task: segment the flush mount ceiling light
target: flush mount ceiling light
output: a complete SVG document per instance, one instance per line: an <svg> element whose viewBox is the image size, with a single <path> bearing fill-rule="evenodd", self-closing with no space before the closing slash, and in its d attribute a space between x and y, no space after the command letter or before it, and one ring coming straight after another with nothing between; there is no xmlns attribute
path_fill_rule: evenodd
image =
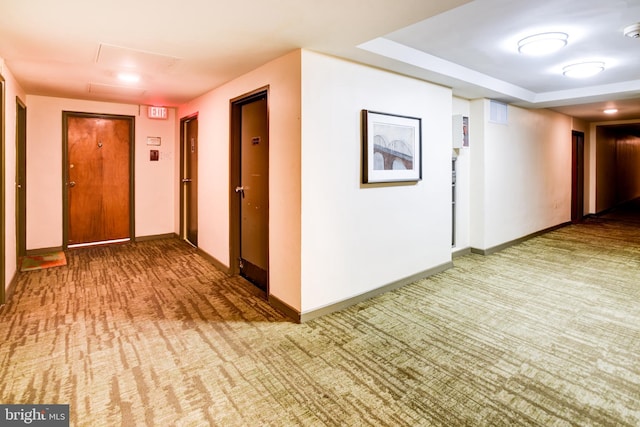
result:
<svg viewBox="0 0 640 427"><path fill-rule="evenodd" d="M602 111L606 114L614 114L618 112L618 109L616 108L609 108Z"/></svg>
<svg viewBox="0 0 640 427"><path fill-rule="evenodd" d="M124 82L129 83L136 83L140 81L140 77L138 74L132 73L122 72L117 75L118 79Z"/></svg>
<svg viewBox="0 0 640 427"><path fill-rule="evenodd" d="M566 33L560 32L546 32L548 33L543 33L532 35L522 39L518 43L518 51L521 53L531 55L545 55L559 50L567 44L568 36Z"/></svg>
<svg viewBox="0 0 640 427"><path fill-rule="evenodd" d="M624 28L623 33L626 37L633 38L640 38L640 23L636 23L631 25Z"/></svg>
<svg viewBox="0 0 640 427"><path fill-rule="evenodd" d="M603 71L605 67L604 62L595 61L593 62L585 62L568 65L563 68L563 75L574 78L584 78L593 76Z"/></svg>

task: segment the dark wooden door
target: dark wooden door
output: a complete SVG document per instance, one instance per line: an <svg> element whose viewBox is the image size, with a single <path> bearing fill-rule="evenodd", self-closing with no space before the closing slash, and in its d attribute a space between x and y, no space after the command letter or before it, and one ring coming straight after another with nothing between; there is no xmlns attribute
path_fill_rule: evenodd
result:
<svg viewBox="0 0 640 427"><path fill-rule="evenodd" d="M1 74L0 77L0 131L0 158L0 242L0 304L5 304L5 216L5 179L4 175L5 167L5 138L4 134L5 124L5 83Z"/></svg>
<svg viewBox="0 0 640 427"><path fill-rule="evenodd" d="M198 121L197 117L192 117L187 119L183 120L183 143L182 155L183 159L183 176L182 180L183 186L183 214L184 238L194 246L198 246L198 143Z"/></svg>
<svg viewBox="0 0 640 427"><path fill-rule="evenodd" d="M237 190L240 200L240 274L248 279L262 289L267 289L268 273L269 237L268 222L269 200L269 151L267 105L266 94L241 105L240 112L240 184Z"/></svg>
<svg viewBox="0 0 640 427"><path fill-rule="evenodd" d="M26 139L27 111L26 107L18 98L16 101L16 241L17 257L24 256L26 252L26 184Z"/></svg>
<svg viewBox="0 0 640 427"><path fill-rule="evenodd" d="M571 221L576 222L582 220L584 215L584 133L574 131L572 134L572 192L571 215Z"/></svg>
<svg viewBox="0 0 640 427"><path fill-rule="evenodd" d="M70 115L66 117L67 135L67 217L68 223L67 246L85 244L128 240L131 236L130 216L131 212L131 172L132 118L77 116Z"/></svg>

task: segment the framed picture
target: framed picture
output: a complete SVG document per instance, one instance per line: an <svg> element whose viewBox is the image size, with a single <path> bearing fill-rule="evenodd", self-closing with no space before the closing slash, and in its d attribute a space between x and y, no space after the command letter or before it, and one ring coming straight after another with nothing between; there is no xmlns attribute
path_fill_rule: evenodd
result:
<svg viewBox="0 0 640 427"><path fill-rule="evenodd" d="M412 117L362 110L363 138L363 183L396 182L409 182L421 180L421 119Z"/></svg>

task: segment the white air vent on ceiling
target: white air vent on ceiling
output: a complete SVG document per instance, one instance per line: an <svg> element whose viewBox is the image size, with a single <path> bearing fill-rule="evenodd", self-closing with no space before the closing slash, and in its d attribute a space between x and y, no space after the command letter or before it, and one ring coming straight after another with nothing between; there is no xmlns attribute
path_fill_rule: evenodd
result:
<svg viewBox="0 0 640 427"><path fill-rule="evenodd" d="M159 73L166 72L177 63L181 59L176 57L133 49L106 44L99 44L98 51L96 57L96 63L109 68L118 69L135 69L141 72L154 73Z"/></svg>
<svg viewBox="0 0 640 427"><path fill-rule="evenodd" d="M139 97L145 94L146 90L137 87L108 85L95 83L89 83L87 87L88 92L94 94L104 95L119 96L127 96L125 97L135 96Z"/></svg>

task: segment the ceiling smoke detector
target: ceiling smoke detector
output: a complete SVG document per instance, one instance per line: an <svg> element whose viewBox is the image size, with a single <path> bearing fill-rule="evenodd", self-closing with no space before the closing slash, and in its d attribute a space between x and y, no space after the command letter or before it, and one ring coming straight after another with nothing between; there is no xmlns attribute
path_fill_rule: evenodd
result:
<svg viewBox="0 0 640 427"><path fill-rule="evenodd" d="M636 23L636 24L631 25L624 28L623 32L626 37L633 38L640 38L640 23Z"/></svg>

